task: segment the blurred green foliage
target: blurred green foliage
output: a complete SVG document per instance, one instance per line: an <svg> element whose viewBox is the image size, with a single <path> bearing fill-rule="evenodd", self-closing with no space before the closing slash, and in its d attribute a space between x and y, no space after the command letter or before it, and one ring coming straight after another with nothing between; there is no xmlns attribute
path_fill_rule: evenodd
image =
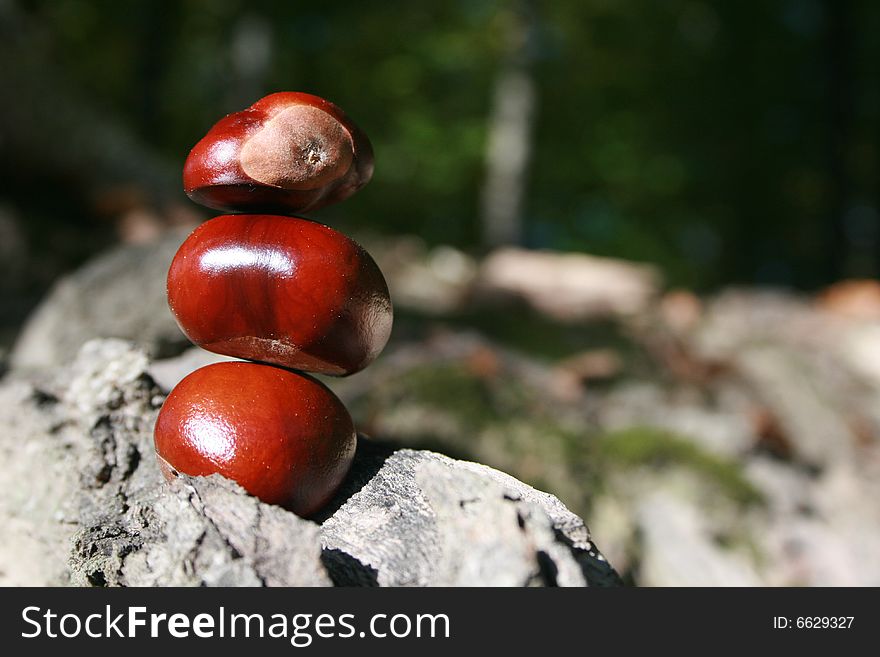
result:
<svg viewBox="0 0 880 657"><path fill-rule="evenodd" d="M555 0L533 3L535 37L529 51L539 102L525 220L528 246L579 250L658 263L672 282L705 289L732 282L819 285L841 275L878 274L878 182L880 178L880 46L874 37L880 24L880 6L867 0L776 0L737 2L714 0ZM30 0L19 4L48 33L53 61L76 88L115 115L177 167L190 147L220 115L246 106L267 92L286 89L306 90L327 97L346 109L372 138L378 156L373 184L342 206L326 209L319 219L395 233L417 233L429 241L480 248L479 198L492 87L504 50L504 36L515 6L511 0L451 0L447 2L271 2L256 0L135 0L123 3L82 0Z"/></svg>

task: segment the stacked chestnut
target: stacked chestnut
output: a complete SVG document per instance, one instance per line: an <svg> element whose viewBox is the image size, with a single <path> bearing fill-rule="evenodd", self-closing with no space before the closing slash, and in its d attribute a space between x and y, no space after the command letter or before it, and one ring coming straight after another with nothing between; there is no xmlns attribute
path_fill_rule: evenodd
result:
<svg viewBox="0 0 880 657"><path fill-rule="evenodd" d="M184 189L194 201L221 211L248 213L220 215L202 224L184 241L172 262L167 281L168 302L178 323L189 339L206 350L251 361L218 363L196 370L181 381L168 396L155 426L155 447L165 476L220 474L234 480L253 495L304 516L313 514L331 498L350 469L357 438L350 415L335 394L305 372L344 376L368 366L386 345L392 325L392 309L387 286L380 270L363 248L341 233L295 214L345 200L369 181L373 171L373 152L367 137L333 103L305 93L284 92L269 95L247 109L221 119L192 150L184 166Z"/></svg>

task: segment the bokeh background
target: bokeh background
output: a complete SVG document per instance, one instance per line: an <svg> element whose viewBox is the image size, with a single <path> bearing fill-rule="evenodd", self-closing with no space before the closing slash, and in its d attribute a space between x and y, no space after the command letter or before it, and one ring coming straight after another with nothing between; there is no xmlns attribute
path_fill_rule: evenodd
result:
<svg viewBox="0 0 880 657"><path fill-rule="evenodd" d="M337 2L2 0L0 6L0 294L0 356L4 370L47 368L64 363L88 337L123 337L142 343L157 359L156 379L170 387L182 361L197 366L210 358L188 349L163 303L163 271L187 230L211 214L187 201L180 184L181 165L190 148L218 118L277 90L306 90L337 102L367 132L377 153L375 179L355 197L313 216L358 238L383 266L396 304L396 331L384 356L369 371L330 384L350 406L359 426L376 438L485 462L555 494L588 521L600 546L629 582L646 585L880 585L880 283L880 40L880 6L866 0L664 0L456 0L448 2Z"/></svg>

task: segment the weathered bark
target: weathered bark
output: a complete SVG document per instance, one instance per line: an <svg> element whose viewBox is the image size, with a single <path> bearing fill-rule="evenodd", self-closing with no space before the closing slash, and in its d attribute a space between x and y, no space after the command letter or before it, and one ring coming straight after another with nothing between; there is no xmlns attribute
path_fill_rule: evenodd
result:
<svg viewBox="0 0 880 657"><path fill-rule="evenodd" d="M18 378L0 384L0 486L13 493L0 499L0 584L13 585L325 585L546 585L575 586L616 584L617 576L592 543L586 525L554 498L486 466L454 460L428 451L396 450L361 438L351 475L320 518L309 521L249 496L235 484L216 475L208 478L182 477L169 486L161 477L152 446L152 429L164 396L147 373L148 360L143 352L118 339L88 342L73 365L52 371L50 379Z"/></svg>

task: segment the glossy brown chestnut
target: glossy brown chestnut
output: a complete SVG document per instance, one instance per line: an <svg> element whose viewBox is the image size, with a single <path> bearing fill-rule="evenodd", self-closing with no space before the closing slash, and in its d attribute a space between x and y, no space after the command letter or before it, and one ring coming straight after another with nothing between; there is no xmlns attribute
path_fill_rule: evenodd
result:
<svg viewBox="0 0 880 657"><path fill-rule="evenodd" d="M314 209L346 199L367 183L373 174L373 151L368 138L337 106L317 96L296 92L278 92L265 97L243 111L222 118L191 151L185 163L183 178L185 191L197 203L223 211L267 212L290 214Z"/></svg>
<svg viewBox="0 0 880 657"><path fill-rule="evenodd" d="M351 418L340 400L322 384L310 377L268 365L239 362L227 362L207 366L192 372L173 389L160 411L154 431L155 447L165 476L171 480L177 472L200 477L218 473L237 482L251 494L268 503L281 505L302 516L312 515L329 501L347 474L355 452L356 436Z"/></svg>
<svg viewBox="0 0 880 657"><path fill-rule="evenodd" d="M366 367L381 351L389 338L392 321L392 309L387 286L378 266L360 246L346 236L326 226L305 219L263 215L223 215L203 223L182 244L169 268L167 288L169 304L182 330L192 342L210 351L250 360L272 363L300 370L335 375L347 375Z"/></svg>

